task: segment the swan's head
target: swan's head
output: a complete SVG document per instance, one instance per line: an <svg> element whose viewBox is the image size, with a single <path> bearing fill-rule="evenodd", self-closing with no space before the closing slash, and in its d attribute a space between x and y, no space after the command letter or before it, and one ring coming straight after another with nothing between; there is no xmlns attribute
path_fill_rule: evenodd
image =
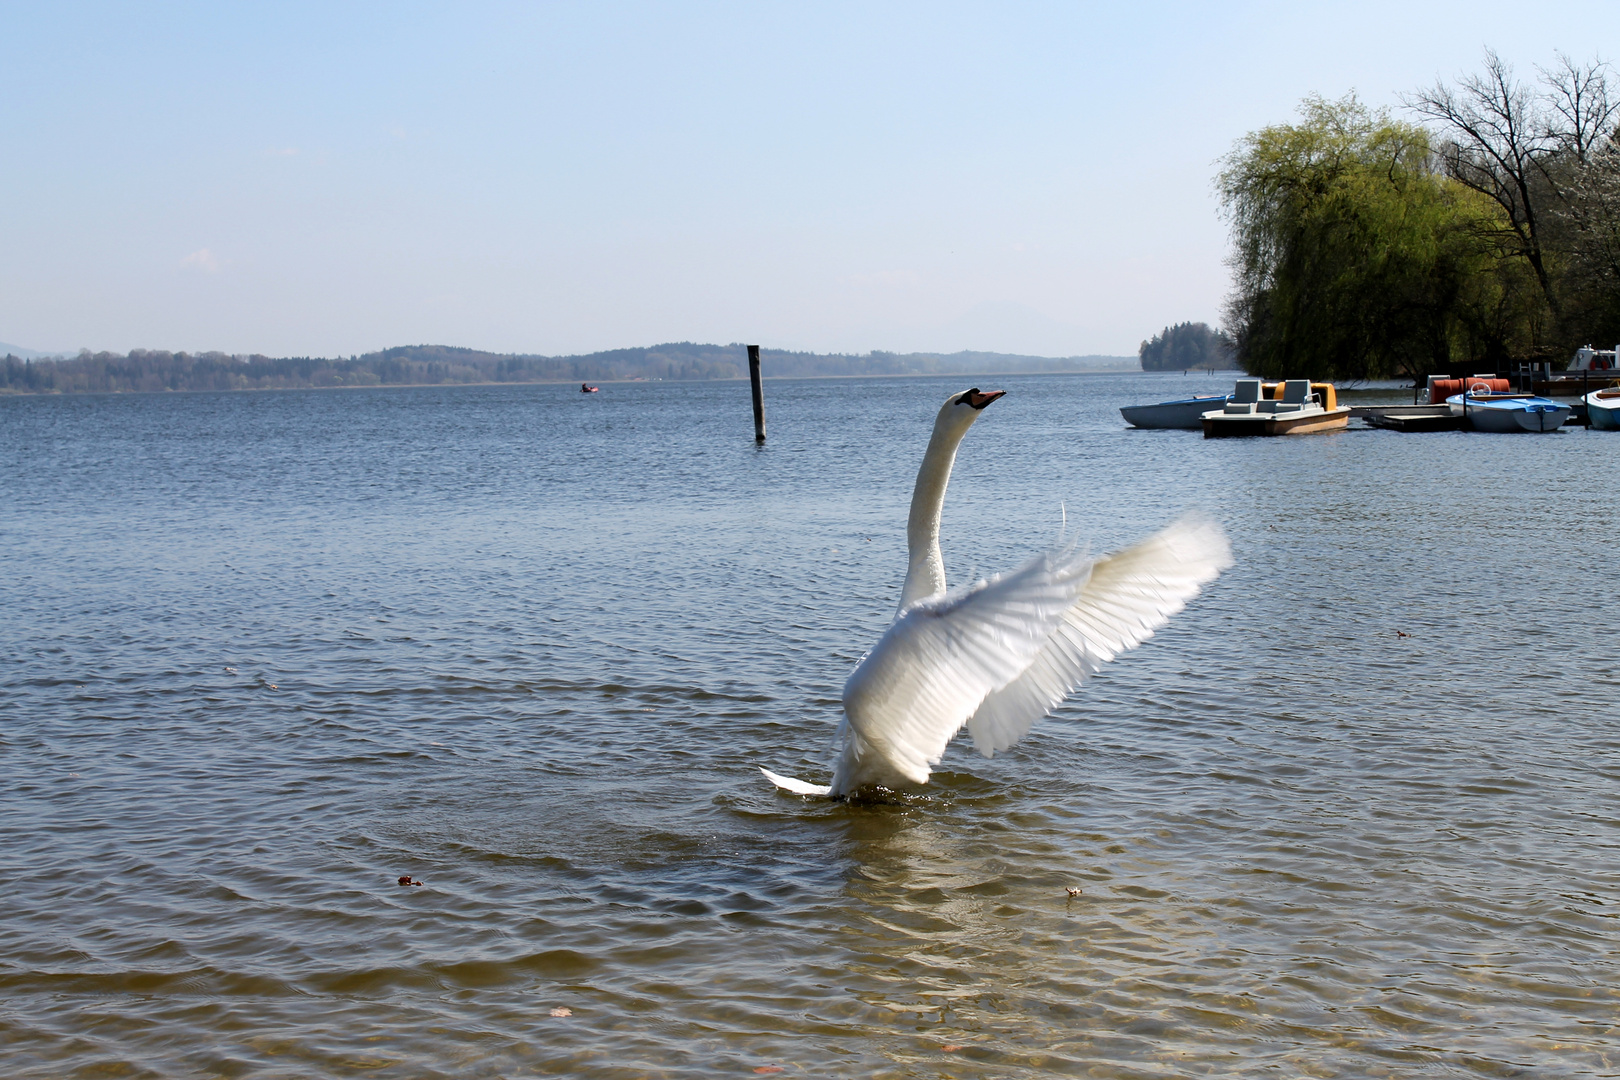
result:
<svg viewBox="0 0 1620 1080"><path fill-rule="evenodd" d="M949 433L958 438L962 437L984 409L992 402L1005 395L1006 391L997 390L984 392L975 387L965 391L951 395L943 405L936 420L936 430Z"/></svg>

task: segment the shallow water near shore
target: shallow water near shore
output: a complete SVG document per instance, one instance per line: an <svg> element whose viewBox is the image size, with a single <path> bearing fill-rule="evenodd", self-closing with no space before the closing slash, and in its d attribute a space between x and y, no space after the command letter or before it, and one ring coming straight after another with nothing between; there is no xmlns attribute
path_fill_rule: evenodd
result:
<svg viewBox="0 0 1620 1080"><path fill-rule="evenodd" d="M7 783L0 791L0 1070L6 1077L708 1077L1386 1076L1620 1076L1620 613L1601 574L1615 543L1609 484L1620 435L1572 429L1542 437L1372 431L1249 441L1126 429L1118 406L1229 388L1231 379L1135 374L979 379L1010 391L968 434L950 488L942 539L953 583L1008 569L1068 529L1100 552L1132 542L1191 508L1227 526L1237 564L1155 638L1107 668L1023 744L989 761L955 742L930 786L883 805L843 805L777 794L756 766L826 782L844 677L890 619L903 573L905 506L934 412L960 378L768 381L769 443L753 446L747 383L487 387L0 399L0 757Z"/></svg>

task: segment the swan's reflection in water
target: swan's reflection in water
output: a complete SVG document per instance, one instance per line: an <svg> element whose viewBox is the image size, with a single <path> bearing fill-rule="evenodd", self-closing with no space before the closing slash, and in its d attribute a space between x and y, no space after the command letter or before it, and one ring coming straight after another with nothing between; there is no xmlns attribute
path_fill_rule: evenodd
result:
<svg viewBox="0 0 1620 1080"><path fill-rule="evenodd" d="M893 1035L882 1040L885 1054L901 1063L959 1059L963 1075L1005 1068L1029 1076L1084 1070L1100 1059L1170 1067L1252 1053L1261 1047L1301 1064L1325 1045L1351 1046L1366 1039L1361 1024L1336 1034L1312 1009L1294 1010L1298 1031L1275 1042L1290 1007L1265 1001L1256 957L1241 941L1223 941L1217 926L1235 900L1197 887L1149 835L1108 835L1076 826L1085 800L1069 790L1063 805L1042 806L1038 784L1003 787L967 773L941 773L929 794L849 807L827 823L847 861L844 895L849 902L838 936L849 991L878 1015L889 1014Z"/></svg>
<svg viewBox="0 0 1620 1080"><path fill-rule="evenodd" d="M963 1060L1034 1067L1033 1054L1050 1066L1052 1033L1031 1025L1036 1019L1049 1026L1054 1017L1054 972L1066 963L1068 944L1059 924L1066 918L1068 859L1045 863L1042 856L1059 854L1058 846L1006 822L1003 816L1017 798L970 774L943 772L926 793L847 806L839 819L827 822L848 865L844 895L849 903L838 935L853 994L870 1007L891 1014L896 1036L888 1050L899 1061L942 1052L964 1055Z"/></svg>

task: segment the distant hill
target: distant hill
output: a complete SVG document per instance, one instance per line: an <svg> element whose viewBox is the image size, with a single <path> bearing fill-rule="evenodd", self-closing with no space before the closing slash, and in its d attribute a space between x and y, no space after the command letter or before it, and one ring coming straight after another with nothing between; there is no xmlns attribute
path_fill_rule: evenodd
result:
<svg viewBox="0 0 1620 1080"><path fill-rule="evenodd" d="M745 344L716 345L681 342L560 357L520 354L504 355L444 346L401 346L360 357L359 361L380 364L440 364L487 373L487 382L641 379L692 380L745 377L748 371ZM931 374L979 372L1128 370L1137 367L1134 358L1109 356L1045 357L967 351L950 354L873 352L865 354L821 354L761 348L761 366L767 377L795 377Z"/></svg>
<svg viewBox="0 0 1620 1080"><path fill-rule="evenodd" d="M0 341L0 356L13 355L26 360L32 360L62 357L63 353L50 353L27 349Z"/></svg>
<svg viewBox="0 0 1620 1080"><path fill-rule="evenodd" d="M137 350L124 354L82 352L72 359L36 360L18 355L7 356L0 371L0 392L47 393L260 389L314 387L644 380L694 381L745 377L747 370L746 345L713 345L682 342L561 357L526 354L500 354L449 346L425 345L395 347L351 359L295 358ZM1137 358L1109 356L1038 357L984 352L824 354L761 349L761 368L768 377L797 377L1135 370Z"/></svg>

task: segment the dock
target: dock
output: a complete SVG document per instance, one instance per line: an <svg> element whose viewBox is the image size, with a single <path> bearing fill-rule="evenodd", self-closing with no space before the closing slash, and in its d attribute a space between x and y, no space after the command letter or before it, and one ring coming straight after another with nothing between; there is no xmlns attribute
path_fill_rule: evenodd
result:
<svg viewBox="0 0 1620 1080"><path fill-rule="evenodd" d="M1583 371L1561 373L1548 376L1535 376L1524 379L1529 392L1546 397L1584 397L1587 393L1620 385L1620 378L1613 372L1596 372Z"/></svg>
<svg viewBox="0 0 1620 1080"><path fill-rule="evenodd" d="M1449 405L1436 405L1386 406L1352 406L1351 417L1364 419L1370 426L1406 432L1426 432L1460 430L1464 428L1464 417L1452 414Z"/></svg>
<svg viewBox="0 0 1620 1080"><path fill-rule="evenodd" d="M1462 416L1452 414L1449 405L1352 406L1350 415L1352 419L1359 418L1374 427L1405 432L1432 432L1468 429ZM1572 411L1564 426L1585 426L1588 422L1586 404L1582 401L1572 406Z"/></svg>

